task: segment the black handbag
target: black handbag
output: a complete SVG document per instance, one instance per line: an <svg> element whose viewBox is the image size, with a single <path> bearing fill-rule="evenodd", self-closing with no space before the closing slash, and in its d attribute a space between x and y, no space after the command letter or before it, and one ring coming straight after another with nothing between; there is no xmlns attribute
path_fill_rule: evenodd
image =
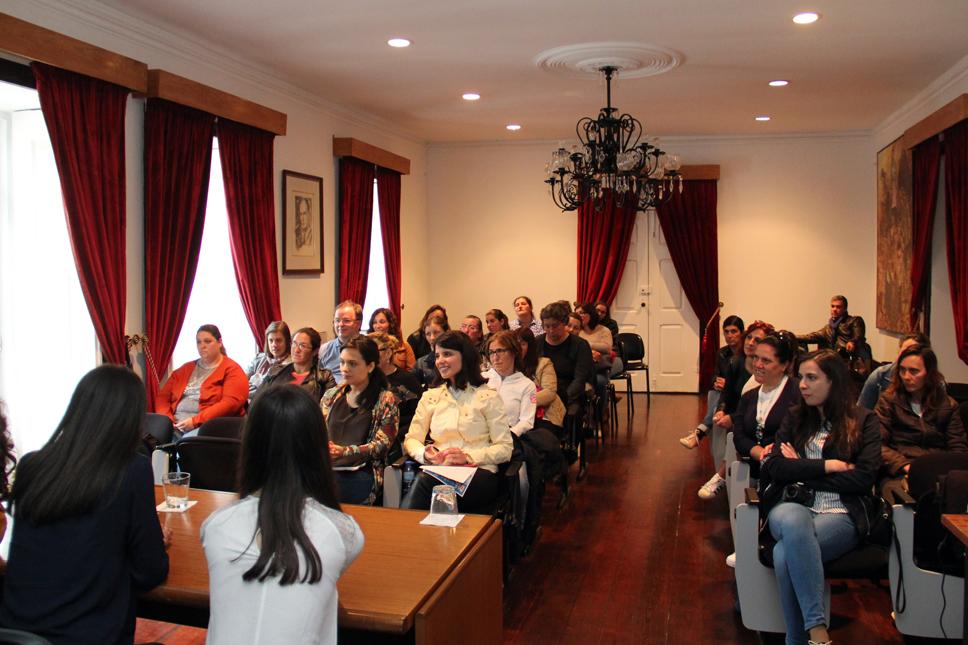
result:
<svg viewBox="0 0 968 645"><path fill-rule="evenodd" d="M861 497L867 515L868 525L868 531L865 539L866 543L884 547L891 547L893 539L893 507L880 496Z"/></svg>

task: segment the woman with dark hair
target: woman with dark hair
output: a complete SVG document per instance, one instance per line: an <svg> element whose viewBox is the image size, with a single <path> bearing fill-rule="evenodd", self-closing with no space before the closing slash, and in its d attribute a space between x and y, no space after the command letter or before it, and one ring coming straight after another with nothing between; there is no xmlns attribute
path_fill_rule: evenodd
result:
<svg viewBox="0 0 968 645"><path fill-rule="evenodd" d="M362 551L364 537L354 519L341 512L330 463L326 425L317 402L300 388L278 385L259 392L246 420L242 443L239 501L215 511L201 526L201 539L208 565L210 588L210 617L207 640L212 645L247 643L337 643L338 578Z"/></svg>
<svg viewBox="0 0 968 645"><path fill-rule="evenodd" d="M730 368L730 363L732 359L742 353L743 337L745 326L741 318L735 315L729 315L723 321L722 326L725 345L718 350L713 376L713 386L707 393L707 407L706 415L693 431L678 440L687 449L695 449L713 426L713 416L717 410L722 390L725 386L726 376Z"/></svg>
<svg viewBox="0 0 968 645"><path fill-rule="evenodd" d="M404 441L404 451L421 464L456 466L477 466L476 471L464 496L458 499L460 512L489 513L498 492L499 482L497 466L510 460L513 444L503 404L498 394L487 386L479 368L479 354L465 334L450 330L437 339L435 348L436 364L439 374L433 388L424 393L419 402L409 431ZM423 471L415 480L413 486L401 505L406 508L429 509L431 493L437 480Z"/></svg>
<svg viewBox="0 0 968 645"><path fill-rule="evenodd" d="M425 329L429 320L433 318L440 318L443 322L443 326L445 331L450 329L446 310L442 305L434 304L429 307L421 319L417 330L416 330L407 337L406 341L411 347L417 360L429 354L433 355L433 348L425 337Z"/></svg>
<svg viewBox="0 0 968 645"><path fill-rule="evenodd" d="M613 343L613 337L609 329L600 323L596 308L591 303L582 303L577 306L574 313L578 315L582 323L582 328L578 335L587 341L592 349L593 358L597 369L610 369L612 362L611 354Z"/></svg>
<svg viewBox="0 0 968 645"><path fill-rule="evenodd" d="M382 494L382 477L386 454L396 438L400 417L397 400L389 387L387 379L380 367L380 352L375 342L368 337L358 336L344 345L340 355L340 367L343 377L342 384L327 391L320 402L330 433L329 453L335 468L340 501L345 503L372 505Z"/></svg>
<svg viewBox="0 0 968 645"><path fill-rule="evenodd" d="M144 427L146 403L144 385L134 373L120 366L104 365L89 372L79 381L62 420L44 447L22 457L10 495L14 521L0 620L4 627L27 630L56 643L131 643L134 637L136 596L164 582L169 569L165 541L156 513L152 470L147 459L137 453Z"/></svg>
<svg viewBox="0 0 968 645"><path fill-rule="evenodd" d="M874 507L871 493L881 458L877 416L856 406L850 395L850 376L843 358L831 350L822 350L807 355L798 367L803 402L791 409L776 435L769 457L761 465L761 512L776 543L773 549L773 560L786 627L786 643L830 644L824 605L824 563L839 557L852 549L869 534L870 526L866 509ZM798 501L780 501L789 486L796 486L802 493Z"/></svg>
<svg viewBox="0 0 968 645"><path fill-rule="evenodd" d="M527 296L519 296L513 300L513 307L517 318L510 321L510 329L515 330L521 327L529 328L536 336L543 333L541 321L536 318L533 311L533 305L531 299Z"/></svg>
<svg viewBox="0 0 968 645"><path fill-rule="evenodd" d="M599 323L607 328L612 334L613 340L616 340L619 333L618 323L610 317L610 306L605 301L595 301L594 306L599 318Z"/></svg>
<svg viewBox="0 0 968 645"><path fill-rule="evenodd" d="M570 311L568 315L566 326L568 333L575 336L580 336L583 328L583 321L581 315L574 311Z"/></svg>
<svg viewBox="0 0 968 645"><path fill-rule="evenodd" d="M199 327L196 336L196 344L200 359L186 363L171 373L158 395L155 405L155 412L172 418L177 436L198 427L211 418L227 416L242 416L248 399L249 383L245 373L237 363L226 356L218 326L207 324Z"/></svg>
<svg viewBox="0 0 968 645"><path fill-rule="evenodd" d="M325 392L337 385L334 376L330 370L319 366L318 356L322 341L321 335L312 327L305 327L296 331L292 338L291 347L291 363L275 366L264 381L263 387L282 384L297 385L309 393L316 401L320 400Z"/></svg>
<svg viewBox="0 0 968 645"><path fill-rule="evenodd" d="M393 358L400 341L392 335L375 332L368 335L376 344L379 351L380 359L379 366L386 376L388 383L388 389L395 395L399 411L398 431L392 445L387 454L386 462L393 463L402 456L402 440L408 430L418 402L423 390L417 378L409 371L400 369L394 362Z"/></svg>
<svg viewBox="0 0 968 645"><path fill-rule="evenodd" d="M405 370L411 370L416 360L415 352L408 343L404 340L395 314L389 308L381 308L374 311L370 319L368 334L377 333L384 333L396 338L398 346L393 359L398 368Z"/></svg>
<svg viewBox="0 0 968 645"><path fill-rule="evenodd" d="M431 352L417 359L411 372L419 381L423 389L430 387L439 377L436 366L436 355ZM423 329L425 342L433 349L438 338L444 333L450 330L447 319L437 316L432 316L426 320Z"/></svg>
<svg viewBox="0 0 968 645"><path fill-rule="evenodd" d="M273 321L266 327L264 349L253 358L246 371L249 382L249 400L253 397L258 388L266 378L271 368L277 365L284 365L291 362L290 349L292 339L289 327L284 321Z"/></svg>
<svg viewBox="0 0 968 645"><path fill-rule="evenodd" d="M771 324L757 320L747 327L742 338L743 353L732 358L726 374L722 395L712 419L710 450L713 456L713 464L718 470L698 491L698 496L703 499L712 499L725 489L725 465L726 436L733 427L733 417L743 394L754 387L757 383L751 376L753 369L753 357L757 343L768 334L775 331Z"/></svg>
<svg viewBox="0 0 968 645"><path fill-rule="evenodd" d="M491 366L483 375L491 388L498 392L505 406L505 413L511 432L521 438L534 427L536 408L536 386L523 372L523 366L518 339L514 332L502 331L495 335L489 342L487 351Z"/></svg>
<svg viewBox="0 0 968 645"><path fill-rule="evenodd" d="M489 340L495 334L501 331L505 331L510 329L508 316L501 310L495 308L487 311L485 315L485 324L487 331L484 339Z"/></svg>
<svg viewBox="0 0 968 645"><path fill-rule="evenodd" d="M958 405L946 392L943 376L938 369L936 356L931 348L914 343L900 352L890 386L880 397L875 409L879 421L885 477L880 484L881 496L895 504L897 491L907 491L907 476L911 463L919 457L936 452L968 452L968 444L962 418L958 412Z"/></svg>

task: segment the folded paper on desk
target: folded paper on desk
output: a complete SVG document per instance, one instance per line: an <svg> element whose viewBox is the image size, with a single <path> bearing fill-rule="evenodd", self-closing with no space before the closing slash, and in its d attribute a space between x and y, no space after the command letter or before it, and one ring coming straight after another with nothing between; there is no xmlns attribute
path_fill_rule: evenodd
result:
<svg viewBox="0 0 968 645"><path fill-rule="evenodd" d="M477 469L475 466L433 466L423 465L422 469L442 483L453 487L458 496L463 497Z"/></svg>
<svg viewBox="0 0 968 645"><path fill-rule="evenodd" d="M428 514L428 515L420 521L420 525L451 527L455 527L461 522L464 517L463 514L433 514Z"/></svg>

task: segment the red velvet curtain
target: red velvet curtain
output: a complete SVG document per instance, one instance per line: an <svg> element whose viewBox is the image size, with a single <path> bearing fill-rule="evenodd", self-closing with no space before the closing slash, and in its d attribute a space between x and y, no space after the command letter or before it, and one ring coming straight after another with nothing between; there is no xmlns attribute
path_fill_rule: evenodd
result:
<svg viewBox="0 0 968 645"><path fill-rule="evenodd" d="M381 224L381 229L389 304L388 308L396 315L398 321L401 320L401 252L400 231L401 173L383 168L377 168L376 175Z"/></svg>
<svg viewBox="0 0 968 645"><path fill-rule="evenodd" d="M126 302L126 251L124 119L128 90L115 85L39 63L32 63L42 110L50 137L62 190L71 245L81 287L105 361L121 365L128 362L124 333Z"/></svg>
<svg viewBox="0 0 968 645"><path fill-rule="evenodd" d="M683 193L675 191L671 200L657 209L657 213L671 258L683 289L690 304L701 323L711 321L705 328L701 342L699 386L701 390L710 387L719 343L719 327L717 309L719 305L718 273L717 180L693 180L685 182Z"/></svg>
<svg viewBox="0 0 968 645"><path fill-rule="evenodd" d="M351 157L342 157L340 163L339 280L338 297L339 301L349 300L363 305L367 289L373 200L374 165Z"/></svg>
<svg viewBox="0 0 968 645"><path fill-rule="evenodd" d="M263 344L264 331L270 322L282 319L279 290L273 182L273 151L274 135L266 131L220 118L217 126L221 162L224 182L233 262L243 309L257 345Z"/></svg>
<svg viewBox="0 0 968 645"><path fill-rule="evenodd" d="M212 115L159 99L148 99L146 107L144 155L145 195L144 231L145 328L153 365L148 366L145 379L148 398L148 409L152 411L159 384L155 372L163 374L170 360L184 320L200 253L210 172L215 120Z"/></svg>
<svg viewBox="0 0 968 645"><path fill-rule="evenodd" d="M947 251L951 298L954 318L958 356L968 364L968 297L968 121L963 121L944 131L945 164Z"/></svg>
<svg viewBox="0 0 968 645"><path fill-rule="evenodd" d="M912 330L920 327L920 320L929 286L928 277L932 253L931 248L932 233L939 177L941 147L938 137L933 137L915 147L912 152L912 242L910 324Z"/></svg>
<svg viewBox="0 0 968 645"><path fill-rule="evenodd" d="M577 295L580 302L604 301L610 304L616 296L624 270L635 225L637 203L633 200L619 208L609 192L604 198L601 212L596 212L592 199L586 200L577 210L578 231Z"/></svg>

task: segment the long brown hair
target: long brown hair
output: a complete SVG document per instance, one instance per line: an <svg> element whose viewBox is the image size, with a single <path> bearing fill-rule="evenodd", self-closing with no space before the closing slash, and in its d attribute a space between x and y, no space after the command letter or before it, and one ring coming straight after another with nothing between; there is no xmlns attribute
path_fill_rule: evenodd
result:
<svg viewBox="0 0 968 645"><path fill-rule="evenodd" d="M856 419L856 402L850 394L849 383L850 375L845 361L834 351L827 349L822 349L806 355L800 363L800 367L811 361L817 364L822 373L832 382L827 398L820 406L811 406L802 401L790 411L796 420L793 436L793 443L798 453L803 454L805 446L812 436L818 432L822 421L819 407L823 408L823 419L830 423L830 433L827 439L839 448L842 453L849 454L859 443L862 435Z"/></svg>
<svg viewBox="0 0 968 645"><path fill-rule="evenodd" d="M898 355L890 384L886 391L892 396L910 404L911 398L904 385L900 375L902 361L911 356L918 356L922 358L926 372L926 377L922 392L921 402L924 413L935 412L943 405L947 398L943 375L937 368L937 358L931 347L917 343L907 347Z"/></svg>

